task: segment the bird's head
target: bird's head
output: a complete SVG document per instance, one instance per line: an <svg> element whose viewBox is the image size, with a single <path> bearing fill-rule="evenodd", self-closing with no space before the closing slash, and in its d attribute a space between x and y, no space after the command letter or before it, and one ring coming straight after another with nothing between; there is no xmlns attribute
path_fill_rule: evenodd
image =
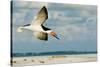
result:
<svg viewBox="0 0 100 67"><path fill-rule="evenodd" d="M51 35L56 38L59 39L57 35L54 31L51 31L50 34Z"/></svg>

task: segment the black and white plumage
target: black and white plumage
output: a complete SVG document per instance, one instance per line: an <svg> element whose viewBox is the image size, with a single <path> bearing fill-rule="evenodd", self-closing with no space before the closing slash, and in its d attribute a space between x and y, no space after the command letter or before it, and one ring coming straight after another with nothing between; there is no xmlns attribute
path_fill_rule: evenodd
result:
<svg viewBox="0 0 100 67"><path fill-rule="evenodd" d="M48 12L45 6L44 5L40 11L39 11L37 15L33 20L31 24L28 24L18 28L18 32L22 32L22 29L27 29L33 31L34 37L35 35L38 39L47 41L48 39L48 34L49 34L57 38L58 39L59 39L54 31L44 26L43 24L48 18Z"/></svg>

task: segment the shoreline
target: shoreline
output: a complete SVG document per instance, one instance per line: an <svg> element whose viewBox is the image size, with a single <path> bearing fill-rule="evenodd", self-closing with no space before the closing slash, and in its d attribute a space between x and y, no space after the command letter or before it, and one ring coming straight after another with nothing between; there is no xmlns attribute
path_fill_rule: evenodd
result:
<svg viewBox="0 0 100 67"><path fill-rule="evenodd" d="M23 57L14 57L11 59L12 63L11 61L12 66L22 66L31 65L35 65L48 64L53 64L66 63L70 63L83 62L90 62L97 61L97 54L81 54L79 55L60 55L46 56L37 56Z"/></svg>
<svg viewBox="0 0 100 67"><path fill-rule="evenodd" d="M41 56L39 57L44 56L63 56L70 55L68 56L75 55L89 55L87 54L91 55L96 54L98 53L87 53L85 54L66 54L54 55L39 55L27 56L13 56L13 58L22 57L36 57L39 56L37 57Z"/></svg>

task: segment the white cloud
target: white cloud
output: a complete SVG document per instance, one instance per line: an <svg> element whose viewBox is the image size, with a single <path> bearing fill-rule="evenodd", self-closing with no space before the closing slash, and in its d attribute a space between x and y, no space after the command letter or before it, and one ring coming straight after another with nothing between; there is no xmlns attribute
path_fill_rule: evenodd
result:
<svg viewBox="0 0 100 67"><path fill-rule="evenodd" d="M94 17L90 17L87 19L87 23L94 24L96 24L97 19L96 16L92 16Z"/></svg>
<svg viewBox="0 0 100 67"><path fill-rule="evenodd" d="M65 38L65 36L67 40L71 40L80 39L86 39L88 37L86 36L90 34L89 33L93 32L93 30L86 28L88 27L82 26L72 25L68 24L70 25L66 25L59 27L60 26L56 27L56 30L54 30L58 32L58 34L59 34L63 37L61 38Z"/></svg>
<svg viewBox="0 0 100 67"><path fill-rule="evenodd" d="M39 3L41 2L31 2L29 6L30 7L38 8L42 8L44 6L48 7L48 3L44 2Z"/></svg>
<svg viewBox="0 0 100 67"><path fill-rule="evenodd" d="M26 15L30 10L24 9L19 10L21 9L17 9L20 11L16 12L13 12L13 22L16 26L17 23L17 25L22 24L24 23L25 19L24 19Z"/></svg>
<svg viewBox="0 0 100 67"><path fill-rule="evenodd" d="M19 7L26 7L30 4L26 1L12 1L14 2L14 6Z"/></svg>
<svg viewBox="0 0 100 67"><path fill-rule="evenodd" d="M48 7L49 4L47 2L43 2L39 3L41 2L28 1L15 1L14 4L14 6L21 8L42 8L44 6Z"/></svg>

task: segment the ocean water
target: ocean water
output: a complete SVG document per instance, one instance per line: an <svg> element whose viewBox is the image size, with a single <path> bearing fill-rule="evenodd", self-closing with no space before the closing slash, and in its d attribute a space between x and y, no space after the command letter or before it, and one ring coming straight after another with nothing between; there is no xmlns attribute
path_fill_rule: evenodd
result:
<svg viewBox="0 0 100 67"><path fill-rule="evenodd" d="M13 55L11 56L16 57L23 57L27 56L25 57L30 56L46 56L59 55L82 55L86 54L84 55L89 54L97 54L97 52L77 52L71 51L67 52L63 52L59 51L61 52L50 52L38 53L13 53Z"/></svg>

